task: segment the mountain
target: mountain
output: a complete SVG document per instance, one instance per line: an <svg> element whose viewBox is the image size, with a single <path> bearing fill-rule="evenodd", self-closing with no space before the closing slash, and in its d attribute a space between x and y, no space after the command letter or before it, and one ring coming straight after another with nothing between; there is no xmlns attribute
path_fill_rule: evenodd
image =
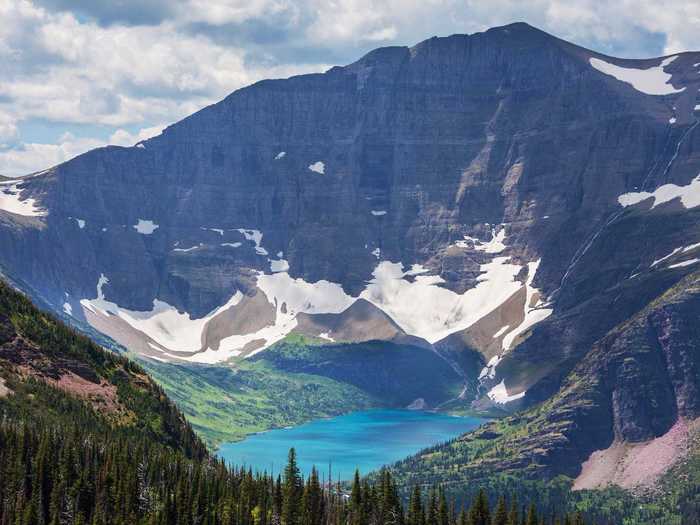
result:
<svg viewBox="0 0 700 525"><path fill-rule="evenodd" d="M323 486L315 469L306 481L300 476L293 448L282 478L230 467L212 458L172 403L140 367L103 349L32 305L27 298L0 280L0 480L0 522L32 525L45 523L148 524L199 523L297 523L304 525L346 520L385 523L394 518L425 521L431 510L416 512L415 504L407 513L391 475L385 470L379 485L355 482L351 498L345 498ZM569 515L567 503L562 499L551 512L584 524L581 512ZM479 504L469 513L488 512L489 500L483 493ZM443 513L445 524L457 525L457 516ZM445 511L448 505L444 491L439 494L440 505ZM538 512L533 501L529 514ZM433 492L428 496L437 502L437 495Z"/></svg>
<svg viewBox="0 0 700 525"><path fill-rule="evenodd" d="M108 336L156 366L234 371L263 359L286 373L304 372L354 388L366 352L351 353L354 345L412 348L423 358L404 361L403 377L435 369L463 385L457 396L425 385L407 397L390 394L385 403L404 403L415 395L428 405L505 415L530 410L497 423L514 429L506 456L498 439L490 469L525 471L534 477L577 476L594 468L602 450L648 443L694 420L696 394L695 353L692 319L699 313L692 299L650 321L649 307L669 299L700 269L700 144L699 123L700 52L639 60L614 58L570 44L520 22L474 34L429 39L415 46L376 49L354 63L318 74L261 82L240 90L131 148L103 147L25 179L0 182L0 265L9 277L28 286L58 313ZM313 338L312 352L295 352L296 364L275 354L292 337ZM379 361L390 372L405 352L389 353ZM664 349L668 329L686 350ZM317 362L327 346L333 349L322 366Z"/></svg>

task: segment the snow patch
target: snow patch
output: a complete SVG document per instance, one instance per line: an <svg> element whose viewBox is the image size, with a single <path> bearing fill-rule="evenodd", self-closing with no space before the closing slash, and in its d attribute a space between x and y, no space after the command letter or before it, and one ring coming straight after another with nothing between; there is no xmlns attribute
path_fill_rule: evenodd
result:
<svg viewBox="0 0 700 525"><path fill-rule="evenodd" d="M376 259L380 259L381 255L381 250L380 248L376 248L371 252L375 257Z"/></svg>
<svg viewBox="0 0 700 525"><path fill-rule="evenodd" d="M286 156L286 152L285 151L281 151L275 156L275 160L279 160L285 157Z"/></svg>
<svg viewBox="0 0 700 525"><path fill-rule="evenodd" d="M486 378L493 379L496 373L496 368L499 363L503 357L496 355L491 358L487 364L481 371L478 378L480 381Z"/></svg>
<svg viewBox="0 0 700 525"><path fill-rule="evenodd" d="M191 362L214 363L223 361L240 354L244 347L252 341L263 341L262 346L248 355L253 355L282 339L292 331L297 325L296 315L301 312L310 313L339 313L345 310L354 302L353 298L344 293L340 285L323 280L311 284L301 279L292 279L286 271L270 275L259 273L257 279L258 288L266 297L268 301L275 309L275 323L265 327L255 333L225 337L220 341L218 350L208 349L187 358Z"/></svg>
<svg viewBox="0 0 700 525"><path fill-rule="evenodd" d="M675 61L678 55L664 59L659 65L645 69L631 68L619 66L595 57L591 57L589 61L592 67L605 74L613 77L622 82L630 84L633 88L643 93L651 95L667 95L682 92L685 88L676 89L670 83L672 75L664 71L666 67Z"/></svg>
<svg viewBox="0 0 700 525"><path fill-rule="evenodd" d="M493 401L498 404L504 404L523 398L525 395L526 391L513 395L509 395L506 388L504 379L499 384L495 386L488 392L487 396Z"/></svg>
<svg viewBox="0 0 700 525"><path fill-rule="evenodd" d="M287 260L282 259L278 260L270 260L270 268L273 273L284 272L289 271L289 265Z"/></svg>
<svg viewBox="0 0 700 525"><path fill-rule="evenodd" d="M371 214L374 216L383 216L387 214L387 211L385 210L371 210Z"/></svg>
<svg viewBox="0 0 700 525"><path fill-rule="evenodd" d="M693 250L700 248L700 243L697 243L690 245L683 248L683 253L686 253Z"/></svg>
<svg viewBox="0 0 700 525"><path fill-rule="evenodd" d="M623 194L618 197L619 204L624 207L632 206L651 198L654 198L652 209L661 204L680 198L681 202L686 209L690 209L695 207L700 206L700 176L698 176L687 185L683 186L679 186L674 184L667 184L659 187L653 192L632 192Z"/></svg>
<svg viewBox="0 0 700 525"><path fill-rule="evenodd" d="M654 260L650 266L652 268L669 259L673 257L678 254L687 253L696 249L700 247L700 243L696 243L684 247L680 247L676 248L666 255L660 258L661 259ZM675 268L685 266L692 264L692 262L686 261L680 263L669 266L669 268Z"/></svg>
<svg viewBox="0 0 700 525"><path fill-rule="evenodd" d="M355 299L345 293L339 284L323 280L312 283L307 282L300 278L294 279L287 273L278 273L270 275L259 273L257 280L258 288L265 294L271 304L277 308L277 318L292 318L301 312L313 314L324 313L340 313L350 306Z"/></svg>
<svg viewBox="0 0 700 525"><path fill-rule="evenodd" d="M683 249L681 248L677 248L673 250L673 251L657 260L654 260L650 266L650 268L652 268L658 264L672 257L678 253Z"/></svg>
<svg viewBox="0 0 700 525"><path fill-rule="evenodd" d="M420 275L416 272L407 272L403 270L403 264L386 261L380 262L373 272L373 278L360 296L384 311L408 333L423 338L432 343L436 342L454 332L467 328L505 301L523 285L514 279L522 268L518 265L508 263L509 257L496 257L491 262L481 265L482 274L477 278L478 284L461 295L438 285L446 282L441 277L433 275ZM414 276L413 283L403 278L408 275ZM420 273L424 273L423 268L417 268Z"/></svg>
<svg viewBox="0 0 700 525"><path fill-rule="evenodd" d="M255 244L255 250L257 254L267 256L268 254L267 250L261 247L261 242L263 235L259 230L251 229L237 229L237 231L243 235L246 240L253 241Z"/></svg>
<svg viewBox="0 0 700 525"><path fill-rule="evenodd" d="M685 267L695 264L699 262L700 262L700 259L695 258L689 260L677 263L669 266L670 269Z"/></svg>
<svg viewBox="0 0 700 525"><path fill-rule="evenodd" d="M203 332L208 322L221 312L239 303L243 297L242 293L238 291L223 305L215 309L205 316L198 319L192 319L188 313L181 313L174 307L163 301L157 299L153 299L153 308L149 311L135 311L123 308L112 302L105 299L103 288L110 280L102 273L97 284L97 299L82 299L79 304L91 312L117 316L136 330L140 331L157 344L172 351L185 352L196 352L201 350Z"/></svg>
<svg viewBox="0 0 700 525"><path fill-rule="evenodd" d="M63 311L68 315L72 316L73 315L72 311L72 307L70 303L66 302L64 302L62 306Z"/></svg>
<svg viewBox="0 0 700 525"><path fill-rule="evenodd" d="M494 339L499 337L505 333L510 329L510 325L506 325L501 328L492 336Z"/></svg>
<svg viewBox="0 0 700 525"><path fill-rule="evenodd" d="M327 340L331 342L335 342L335 340L331 337L330 337L328 333L324 332L325 333L320 333L318 336L319 338Z"/></svg>
<svg viewBox="0 0 700 525"><path fill-rule="evenodd" d="M85 220L76 218L75 221L76 219L77 224L80 229L84 229L86 222Z"/></svg>
<svg viewBox="0 0 700 525"><path fill-rule="evenodd" d="M225 243L221 243L220 246L223 246L237 248L241 246L243 244L240 242L227 243L229 242Z"/></svg>
<svg viewBox="0 0 700 525"><path fill-rule="evenodd" d="M188 248L175 248L171 251L176 252L190 252L198 249L202 247L204 245L201 243Z"/></svg>
<svg viewBox="0 0 700 525"><path fill-rule="evenodd" d="M553 311L551 308L545 308L542 300L538 300L535 305L531 305L534 296L540 292L532 286L535 276L542 259L528 263L528 275L526 283L526 299L524 309L524 321L505 336L502 343L502 347L504 351L510 350L516 338L531 328L551 315Z"/></svg>
<svg viewBox="0 0 700 525"><path fill-rule="evenodd" d="M159 225L155 223L151 220L138 219L138 223L132 227L140 234L145 235L149 235L153 234L155 230L159 228Z"/></svg>
<svg viewBox="0 0 700 525"><path fill-rule="evenodd" d="M322 175L325 174L325 165L322 161L318 161L308 166L309 170Z"/></svg>
<svg viewBox="0 0 700 525"><path fill-rule="evenodd" d="M28 198L21 201L21 193L22 189L18 186L22 183L21 179L8 181L0 182L0 210L12 213L18 215L34 217L39 217L47 215L46 210L41 209L33 198Z"/></svg>
<svg viewBox="0 0 700 525"><path fill-rule="evenodd" d="M455 243L458 246L464 248L468 248L468 241L472 243L474 250L486 253L493 254L499 253L505 250L506 246L504 242L506 237L506 230L504 226L500 230L496 231L493 227L491 231L492 236L491 240L487 242L483 242L477 238L465 235L462 240Z"/></svg>

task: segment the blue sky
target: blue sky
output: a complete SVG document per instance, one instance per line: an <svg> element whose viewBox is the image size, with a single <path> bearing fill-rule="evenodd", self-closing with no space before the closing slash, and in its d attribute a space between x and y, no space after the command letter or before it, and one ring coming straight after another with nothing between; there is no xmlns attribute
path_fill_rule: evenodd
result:
<svg viewBox="0 0 700 525"><path fill-rule="evenodd" d="M573 42L618 57L647 57L700 49L700 3L696 0L647 1L555 0L291 0L0 0L0 174L21 175L49 167L94 147L109 143L127 145L158 133L165 126L257 80L325 70L333 65L350 63L373 48L389 45L412 45L431 36L473 32L522 20Z"/></svg>

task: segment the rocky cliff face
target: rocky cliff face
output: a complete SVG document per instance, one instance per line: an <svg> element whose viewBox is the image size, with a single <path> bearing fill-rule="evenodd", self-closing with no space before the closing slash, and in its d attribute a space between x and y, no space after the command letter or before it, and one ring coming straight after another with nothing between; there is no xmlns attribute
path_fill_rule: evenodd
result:
<svg viewBox="0 0 700 525"><path fill-rule="evenodd" d="M408 484L418 482L427 475L431 481L463 481L490 476L495 472L524 474L533 478L550 478L562 474L575 478L575 489L595 488L614 483L630 488L651 488L667 468L683 459L698 428L699 417L697 388L700 383L700 334L698 320L700 312L700 273L696 272L682 280L629 319L615 327L596 343L567 377L558 393L543 403L522 413L491 423L478 431L413 459L410 465L397 467L399 474L405 476ZM451 470L455 463L461 465L458 473Z"/></svg>
<svg viewBox="0 0 700 525"><path fill-rule="evenodd" d="M21 181L0 181L0 263L8 274L30 285L59 311L89 324L142 354L160 360L217 363L254 354L294 332L342 343L379 338L436 349L465 375L478 406L512 410L548 399L596 344L695 269L700 257L700 139L697 116L700 52L643 60L620 60L577 47L524 24L515 24L476 34L429 39L415 46L378 49L348 66L313 75L259 82L167 128L162 135L128 148L104 147ZM634 415L647 410L621 393L613 403L621 434L630 440L656 433L676 416L640 423ZM661 404L674 399L669 382L651 387ZM686 330L659 320L655 328L667 334ZM476 378L472 368L475 350L486 365ZM622 366L613 383L634 375Z"/></svg>

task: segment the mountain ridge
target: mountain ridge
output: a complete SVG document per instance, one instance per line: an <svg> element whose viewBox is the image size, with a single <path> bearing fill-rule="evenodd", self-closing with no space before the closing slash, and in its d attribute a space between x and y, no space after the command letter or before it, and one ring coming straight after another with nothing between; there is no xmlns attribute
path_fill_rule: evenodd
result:
<svg viewBox="0 0 700 525"><path fill-rule="evenodd" d="M328 346L371 344L378 325L389 342L399 333L455 367L465 380L459 408L511 413L548 402L604 336L693 272L700 239L698 99L700 54L691 52L640 60L616 59L576 46L526 25L515 24L476 34L429 39L412 47L376 49L350 65L315 74L255 83L165 129L160 136L126 147L96 149L26 180L3 182L0 204L0 262L10 276L39 290L53 308L88 324L154 362L193 363L235 368L242 360L263 358L267 349L300 335L326 341ZM371 321L348 313L359 301L373 312ZM567 474L581 467L578 457L571 456Z"/></svg>

